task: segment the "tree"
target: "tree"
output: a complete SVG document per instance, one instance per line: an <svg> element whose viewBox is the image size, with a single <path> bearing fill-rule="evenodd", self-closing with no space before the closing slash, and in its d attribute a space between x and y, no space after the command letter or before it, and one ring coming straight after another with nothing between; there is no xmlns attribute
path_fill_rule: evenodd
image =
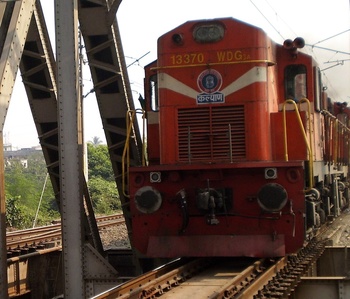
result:
<svg viewBox="0 0 350 299"><path fill-rule="evenodd" d="M88 142L91 144L95 146L99 145L103 142L101 140L98 136L94 136L92 139L92 141Z"/></svg>
<svg viewBox="0 0 350 299"><path fill-rule="evenodd" d="M112 165L110 159L107 146L105 145L99 145L95 146L88 143L87 147L88 155L88 160L89 178L100 177L108 181L114 181L114 177L112 169Z"/></svg>
<svg viewBox="0 0 350 299"><path fill-rule="evenodd" d="M19 160L11 160L5 169L5 191L7 204L6 213L8 225L18 228L24 228L33 226L34 220L47 174L46 164L42 152L38 152L27 156L28 167L24 167ZM89 177L88 185L93 205L97 214L110 214L120 209L120 201L112 169L107 146L102 144L96 145L88 144L88 155ZM60 217L56 201L51 184L47 184L42 197L39 213L39 217L35 220L37 225L45 225Z"/></svg>
<svg viewBox="0 0 350 299"><path fill-rule="evenodd" d="M110 214L116 211L121 209L121 205L118 192L116 187L115 182L107 181L99 177L94 177L89 180L88 186L89 184L89 189L91 196L94 209L95 207L95 212L99 214Z"/></svg>
<svg viewBox="0 0 350 299"><path fill-rule="evenodd" d="M20 197L13 197L9 194L6 199L6 225L9 227L15 227L20 229L25 227L25 224L23 212L21 209L19 202L20 202Z"/></svg>
<svg viewBox="0 0 350 299"><path fill-rule="evenodd" d="M108 214L112 213L121 208L120 198L117 190L111 163L109 155L107 145L94 145L88 143L87 147L88 155L88 163L89 179L88 184L89 190L92 200L93 205L96 213L101 214Z"/></svg>
<svg viewBox="0 0 350 299"><path fill-rule="evenodd" d="M27 167L24 167L19 160L11 160L10 164L5 167L5 190L7 205L6 210L8 222L9 225L14 225L19 228L31 227L34 219L43 188L47 171L45 161L41 152L31 154L27 156ZM53 190L48 183L48 185L44 190L39 217L37 223L43 225L49 223L53 218L57 218L59 216L57 208L54 204L55 200Z"/></svg>

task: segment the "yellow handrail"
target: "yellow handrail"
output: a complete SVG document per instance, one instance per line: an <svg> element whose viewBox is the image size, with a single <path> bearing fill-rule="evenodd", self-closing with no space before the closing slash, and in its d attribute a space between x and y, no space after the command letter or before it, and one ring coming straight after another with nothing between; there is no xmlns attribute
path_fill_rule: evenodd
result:
<svg viewBox="0 0 350 299"><path fill-rule="evenodd" d="M125 197L130 197L126 190L127 189L127 185L129 181L130 156L130 139L134 137L131 136L134 134L134 128L133 124L138 113L142 113L143 123L143 127L142 162L142 166L145 166L146 162L146 156L145 127L146 129L145 122L146 118L145 115L145 111L141 109L134 110L128 110L126 114L126 136L125 143L123 151L122 160L122 192Z"/></svg>
<svg viewBox="0 0 350 299"><path fill-rule="evenodd" d="M288 161L288 151L287 136L286 113L286 104L293 104L294 106L294 110L296 114L301 131L306 145L308 150L309 158L309 188L310 190L313 186L313 159L312 138L311 115L310 103L308 99L305 98L301 99L300 103L305 102L308 104L309 131L310 139L308 142L305 130L300 114L298 107L294 100L288 99L283 103L283 119L284 141L285 161Z"/></svg>
<svg viewBox="0 0 350 299"><path fill-rule="evenodd" d="M339 132L338 131L339 125L339 121L340 120L336 119L334 125L335 134L334 147L334 164L338 164L338 154L339 154L338 152L339 148L338 143L338 139L339 135L338 137Z"/></svg>
<svg viewBox="0 0 350 299"><path fill-rule="evenodd" d="M327 117L328 117L330 122L330 126L329 127L335 131L330 131L330 134L331 132L333 138L331 138L333 143L332 142L332 147L330 147L330 151L329 162L334 164L338 163L337 159L338 159L339 138L338 134L339 126L343 130L349 133L350 133L350 130L345 123L341 122L338 118L326 110L322 110L321 112Z"/></svg>
<svg viewBox="0 0 350 299"><path fill-rule="evenodd" d="M298 105L299 111L300 109L300 105L305 102L306 104L307 102L308 111L309 137L309 157L309 166L310 170L309 171L311 177L310 178L310 188L314 187L313 186L313 161L314 163L313 156L313 146L312 137L313 135L312 130L311 111L311 106L310 102L307 98L303 98L299 101ZM305 129L304 127L304 131L305 133Z"/></svg>

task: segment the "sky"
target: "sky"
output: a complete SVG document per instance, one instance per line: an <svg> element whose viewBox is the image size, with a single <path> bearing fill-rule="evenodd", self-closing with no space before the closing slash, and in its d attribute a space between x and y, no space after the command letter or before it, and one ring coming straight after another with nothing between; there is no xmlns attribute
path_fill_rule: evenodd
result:
<svg viewBox="0 0 350 299"><path fill-rule="evenodd" d="M232 17L259 27L266 31L271 38L278 43L282 43L286 39L293 39L299 36L304 38L307 45L302 51L314 56L320 66L328 88L327 92L335 101L350 102L350 0L296 0L292 1L280 0L199 0L123 0L117 13L117 19L120 31L133 97L137 100L139 94L143 94L143 67L156 59L157 40L159 36L189 20L221 18L222 17ZM16 148L31 147L39 144L37 134L28 103L27 97L19 75L15 85L5 123L4 132L4 143L10 143ZM83 94L88 96L84 99L84 130L85 140L89 141L96 136L105 142L104 134L94 94L87 94L92 88L92 81L86 64L83 81ZM54 0L41 0L54 49Z"/></svg>

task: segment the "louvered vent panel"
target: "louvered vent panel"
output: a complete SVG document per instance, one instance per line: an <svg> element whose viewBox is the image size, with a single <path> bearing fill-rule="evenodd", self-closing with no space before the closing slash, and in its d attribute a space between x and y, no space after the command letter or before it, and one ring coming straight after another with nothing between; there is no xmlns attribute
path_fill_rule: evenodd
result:
<svg viewBox="0 0 350 299"><path fill-rule="evenodd" d="M245 139L244 110L244 106L217 106L215 107L210 106L187 109L178 109L178 130L179 162L184 162L201 161L210 162L242 160L246 158ZM231 131L231 140L229 137Z"/></svg>

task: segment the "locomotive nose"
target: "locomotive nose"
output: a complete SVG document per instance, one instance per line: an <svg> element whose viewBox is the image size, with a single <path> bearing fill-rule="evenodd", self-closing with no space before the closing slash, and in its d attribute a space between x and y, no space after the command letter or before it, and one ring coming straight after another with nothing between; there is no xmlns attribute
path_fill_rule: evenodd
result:
<svg viewBox="0 0 350 299"><path fill-rule="evenodd" d="M281 185L274 183L270 183L265 185L259 190L258 195L258 202L260 206L264 211L269 212L271 213L280 211L285 205L286 205L288 196L286 190Z"/></svg>

